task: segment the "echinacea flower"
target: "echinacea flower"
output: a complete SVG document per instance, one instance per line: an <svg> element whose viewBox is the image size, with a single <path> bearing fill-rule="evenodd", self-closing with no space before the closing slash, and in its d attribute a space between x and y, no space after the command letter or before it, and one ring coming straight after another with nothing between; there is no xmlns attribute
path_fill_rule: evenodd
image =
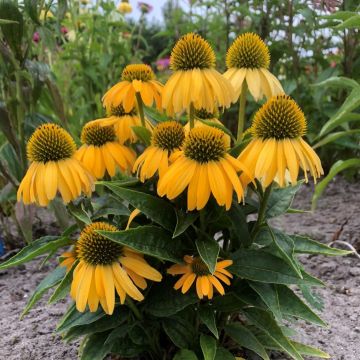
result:
<svg viewBox="0 0 360 360"><path fill-rule="evenodd" d="M159 81L155 80L155 75L150 66L143 64L130 64L125 67L122 73L122 81L118 83L108 90L103 97L103 105L108 109L115 108L122 104L125 112L130 112L134 107L136 103L136 95L140 96L143 102L147 106L152 106L154 99L158 109L161 109L161 99L162 89L163 85Z"/></svg>
<svg viewBox="0 0 360 360"><path fill-rule="evenodd" d="M131 4L129 4L128 0L122 0L118 6L117 10L121 13L123 14L127 14L132 12L132 8Z"/></svg>
<svg viewBox="0 0 360 360"><path fill-rule="evenodd" d="M142 301L144 297L138 288L143 289L147 287L146 279L159 282L163 276L155 269L148 264L141 254L112 241L97 233L98 230L108 231L112 232L118 230L115 226L102 222L95 222L85 227L82 231L76 245L77 249L77 257L79 261L78 265L74 269L70 295L76 302L76 307L79 312L84 312L87 304L91 312L95 312L98 308L99 303L107 314L112 315L115 304L115 289L120 299L120 303L124 304L127 295L138 301Z"/></svg>
<svg viewBox="0 0 360 360"><path fill-rule="evenodd" d="M106 171L111 177L115 175L116 169L118 166L122 172L130 171L136 158L134 152L126 146L122 145L117 141L114 126L101 126L96 123L88 123L82 128L81 139L83 145L76 151L76 158L83 163L86 168L94 174L97 179L100 179L104 177Z"/></svg>
<svg viewBox="0 0 360 360"><path fill-rule="evenodd" d="M238 99L240 95L245 81L253 98L257 101L262 99L264 95L268 98L278 94L284 93L283 89L278 79L268 70L270 62L270 54L268 48L264 42L257 34L251 33L246 33L239 36L233 43L228 50L226 58L226 62L228 69L223 75L230 80Z"/></svg>
<svg viewBox="0 0 360 360"><path fill-rule="evenodd" d="M215 68L216 59L215 54L209 43L199 35L192 33L185 35L177 42L172 51L170 59L170 67L174 72L164 86L163 94L162 105L169 115L189 110L192 104L197 109L203 108L207 111L212 112L216 106L221 107L229 107L232 102L236 100L232 86L228 80L223 77Z"/></svg>
<svg viewBox="0 0 360 360"><path fill-rule="evenodd" d="M217 125L219 125L223 126L222 122L218 119L219 113L217 109L216 110L215 108L213 112L209 112L204 109L195 109L194 116L195 114L194 123L194 128L199 127L206 126L210 126L217 127ZM190 122L187 122L184 127L185 134L188 135L188 134L190 130ZM227 147L230 147L231 141L231 140L230 136L226 134L225 137L227 141Z"/></svg>
<svg viewBox="0 0 360 360"><path fill-rule="evenodd" d="M252 140L240 154L238 158L248 168L252 175L261 181L264 187L269 186L274 180L282 187L287 185L287 178L290 178L291 184L296 185L300 166L303 169L306 182L308 181L307 172L309 170L316 184L316 179L323 174L323 171L320 160L314 151L302 138L306 132L307 125L305 117L302 111L293 99L286 95L278 95L268 100L258 111L255 115L250 130L253 136ZM250 182L246 174L242 174L241 176L244 183Z"/></svg>
<svg viewBox="0 0 360 360"><path fill-rule="evenodd" d="M187 204L188 210L200 210L205 207L212 192L219 206L225 205L227 210L231 208L232 197L233 191L235 191L239 202L243 199L244 191L238 176L237 172L246 170L240 162L227 153L228 148L225 133L218 129L207 126L205 127L198 127L191 130L185 140L182 149L173 155L176 159L170 166L164 176L160 177L158 184L157 191L160 197L165 195L171 200L179 196L187 187Z"/></svg>
<svg viewBox="0 0 360 360"><path fill-rule="evenodd" d="M107 111L108 117L94 120L88 123L94 124L98 124L101 126L114 126L116 136L120 144L124 144L126 141L130 141L131 143L136 142L138 138L132 128L132 127L141 126L141 121L135 109L133 109L129 112L125 112L125 111L122 105L115 108L113 107ZM145 120L146 128L150 131L152 131L153 126L149 120L146 117Z"/></svg>
<svg viewBox="0 0 360 360"><path fill-rule="evenodd" d="M21 182L17 194L17 201L22 200L24 204L36 203L42 206L47 206L49 202L55 198L58 191L65 203L67 203L79 197L82 192L90 196L94 188L94 179L90 172L75 158L76 144L68 132L56 124L47 123L40 126L36 129L30 138L27 145L27 154L28 158L31 162L29 169Z"/></svg>
<svg viewBox="0 0 360 360"><path fill-rule="evenodd" d="M206 295L208 299L213 299L214 287L221 295L225 295L225 291L223 286L219 280L220 280L227 285L230 285L230 279L234 276L225 268L233 264L233 260L226 260L218 261L216 265L214 274L211 274L207 266L200 257L195 257L186 255L184 258L185 264L173 264L166 272L172 275L182 275L179 280L175 284L173 288L177 290L181 288L183 294L187 293L196 280L196 291L199 299L203 299Z"/></svg>
<svg viewBox="0 0 360 360"><path fill-rule="evenodd" d="M154 128L151 141L151 145L141 154L135 162L133 169L133 172L137 172L141 181L143 182L148 179L154 176L158 170L160 179L166 172L169 166L169 157L182 146L185 136L184 130L180 123L173 121L166 121L161 123L160 123Z"/></svg>

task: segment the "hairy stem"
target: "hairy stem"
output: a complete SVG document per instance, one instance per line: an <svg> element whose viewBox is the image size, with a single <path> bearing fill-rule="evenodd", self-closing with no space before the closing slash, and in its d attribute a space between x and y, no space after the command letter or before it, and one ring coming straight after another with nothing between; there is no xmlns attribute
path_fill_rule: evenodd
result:
<svg viewBox="0 0 360 360"><path fill-rule="evenodd" d="M245 109L246 103L247 87L248 89L247 84L245 80L244 79L242 86L239 102L238 122L237 137L237 139L238 143L241 139L243 135L245 122Z"/></svg>
<svg viewBox="0 0 360 360"><path fill-rule="evenodd" d="M141 96L139 92L137 92L135 93L138 107L138 111L140 116L142 126L145 127L145 120L144 111L143 102Z"/></svg>

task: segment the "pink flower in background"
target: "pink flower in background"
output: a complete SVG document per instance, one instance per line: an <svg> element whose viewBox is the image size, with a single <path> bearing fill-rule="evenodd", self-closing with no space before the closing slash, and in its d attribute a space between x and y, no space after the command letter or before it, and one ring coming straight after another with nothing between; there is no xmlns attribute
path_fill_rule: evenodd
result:
<svg viewBox="0 0 360 360"><path fill-rule="evenodd" d="M35 43L39 43L39 42L41 38L40 39L40 34L37 32L36 31L33 35L33 40Z"/></svg>
<svg viewBox="0 0 360 360"><path fill-rule="evenodd" d="M160 71L164 70L168 68L170 64L170 58L168 57L164 58L162 58L157 60L156 62L156 66L159 71Z"/></svg>
<svg viewBox="0 0 360 360"><path fill-rule="evenodd" d="M149 13L153 10L153 6L145 2L138 2L138 7L140 11L144 14L148 14Z"/></svg>
<svg viewBox="0 0 360 360"><path fill-rule="evenodd" d="M68 29L64 26L61 26L61 30L60 30L63 35L66 35L68 33Z"/></svg>

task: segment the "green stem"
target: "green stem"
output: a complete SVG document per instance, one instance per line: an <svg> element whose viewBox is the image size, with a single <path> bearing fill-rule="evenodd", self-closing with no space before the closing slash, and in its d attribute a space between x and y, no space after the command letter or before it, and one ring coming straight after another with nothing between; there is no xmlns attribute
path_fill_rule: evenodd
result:
<svg viewBox="0 0 360 360"><path fill-rule="evenodd" d="M239 100L239 105L238 120L237 139L238 143L240 141L243 135L245 122L245 109L246 103L247 87L248 89L247 84L245 80L244 79L242 86L241 92Z"/></svg>
<svg viewBox="0 0 360 360"><path fill-rule="evenodd" d="M257 220L252 232L252 237L255 238L255 237L259 231L263 223L266 210L267 206L268 200L270 196L272 188L272 184L270 184L266 189L264 193L263 194L262 200L261 202Z"/></svg>
<svg viewBox="0 0 360 360"><path fill-rule="evenodd" d="M194 124L195 110L193 103L190 103L189 112L189 117L190 129L193 129L194 128Z"/></svg>
<svg viewBox="0 0 360 360"><path fill-rule="evenodd" d="M145 120L144 111L143 102L141 96L139 92L136 92L135 94L137 102L139 115L140 115L141 123L143 127L146 127Z"/></svg>
<svg viewBox="0 0 360 360"><path fill-rule="evenodd" d="M131 297L127 297L126 302L129 308L131 309L135 316L138 320L142 320L142 316L140 312L137 308L133 301L129 298Z"/></svg>

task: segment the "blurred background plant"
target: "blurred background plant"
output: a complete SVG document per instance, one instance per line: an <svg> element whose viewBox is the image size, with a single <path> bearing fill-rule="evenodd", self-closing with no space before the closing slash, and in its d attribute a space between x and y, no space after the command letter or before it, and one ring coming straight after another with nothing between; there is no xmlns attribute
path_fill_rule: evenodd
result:
<svg viewBox="0 0 360 360"><path fill-rule="evenodd" d="M3 235L8 241L16 235L31 242L34 210L15 203L16 188L26 169L26 141L36 126L43 122L56 122L68 129L77 140L82 126L87 121L104 115L100 100L106 89L117 81L125 64L139 62L151 63L161 81L168 77L170 51L175 41L183 34L196 29L213 44L218 56L218 68L224 72L226 50L239 33L251 31L258 33L271 48L271 72L278 74L286 92L300 104L308 118L309 126L308 140L318 151L328 176L318 185L313 202L314 207L325 186L338 172L344 170L349 179L358 176L359 167L360 73L360 51L359 44L360 8L357 0L315 0L311 1L275 0L226 0L220 1L202 0L124 1L26 0L22 1L0 0L0 217ZM235 130L238 109L234 107L222 115L222 119L229 128ZM55 203L51 206L64 227L67 222L60 204ZM249 124L256 105L248 107L247 120Z"/></svg>

